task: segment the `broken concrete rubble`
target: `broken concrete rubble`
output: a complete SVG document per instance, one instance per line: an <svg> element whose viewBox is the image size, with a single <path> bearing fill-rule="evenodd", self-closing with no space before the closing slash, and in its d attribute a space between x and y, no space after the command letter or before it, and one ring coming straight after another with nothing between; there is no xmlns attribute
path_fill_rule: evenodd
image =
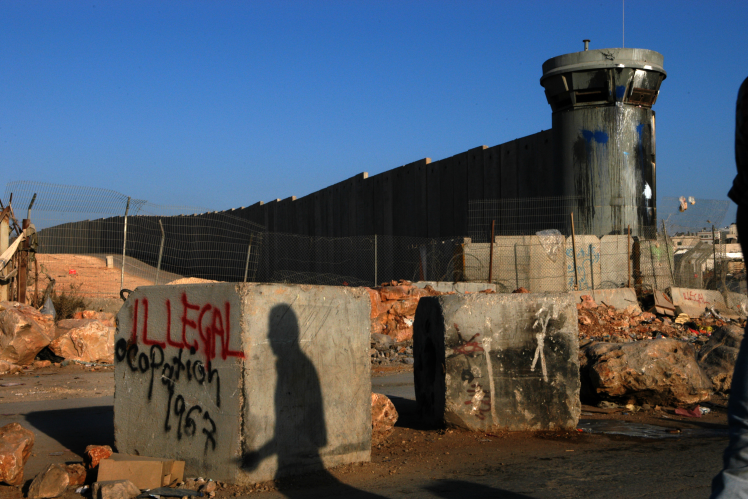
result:
<svg viewBox="0 0 748 499"><path fill-rule="evenodd" d="M741 342L744 336L744 328L732 325L717 328L707 343L703 345L698 355L698 363L712 383L715 392L729 392L731 385L735 365Z"/></svg>
<svg viewBox="0 0 748 499"><path fill-rule="evenodd" d="M90 469L96 468L99 464L101 460L109 458L114 453L111 447L107 445L90 445L85 448L84 456L84 460L87 468Z"/></svg>
<svg viewBox="0 0 748 499"><path fill-rule="evenodd" d="M68 474L69 478L69 486L77 486L82 485L86 482L87 478L87 471L84 465L79 463L74 463L65 465L65 468Z"/></svg>
<svg viewBox="0 0 748 499"><path fill-rule="evenodd" d="M140 490L129 480L118 480L114 481L104 481L92 483L92 499L132 499L140 494Z"/></svg>
<svg viewBox="0 0 748 499"><path fill-rule="evenodd" d="M34 478L29 487L27 497L30 499L49 499L57 497L63 494L70 483L70 478L65 467L58 464L50 464Z"/></svg>
<svg viewBox="0 0 748 499"><path fill-rule="evenodd" d="M394 405L388 397L382 394L372 393L371 398L372 428L372 445L377 445L385 441L391 435L394 430L394 426L398 418L398 413Z"/></svg>
<svg viewBox="0 0 748 499"><path fill-rule="evenodd" d="M618 344L610 343L592 343L580 352L580 371L583 401L594 402L601 399L617 401L681 406L694 404L707 400L711 391L711 383L698 365L693 345L676 340L661 339Z"/></svg>
<svg viewBox="0 0 748 499"><path fill-rule="evenodd" d="M580 414L579 389L577 313L572 295L566 294L478 294L431 297L420 300L415 320L414 345L415 356L414 377L419 414L426 424L459 426L471 430L543 430L575 428Z"/></svg>
<svg viewBox="0 0 748 499"><path fill-rule="evenodd" d="M24 467L31 453L35 440L34 434L17 423L11 423L0 428L0 481L10 485L19 485L23 483L23 477Z"/></svg>

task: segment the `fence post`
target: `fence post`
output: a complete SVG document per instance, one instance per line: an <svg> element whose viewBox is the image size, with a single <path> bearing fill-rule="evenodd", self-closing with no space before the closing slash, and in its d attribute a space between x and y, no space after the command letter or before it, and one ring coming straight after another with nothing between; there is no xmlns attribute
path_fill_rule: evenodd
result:
<svg viewBox="0 0 748 499"><path fill-rule="evenodd" d="M627 248L627 257L628 269L627 273L628 279L628 287L631 288L631 229L629 223L628 227Z"/></svg>
<svg viewBox="0 0 748 499"><path fill-rule="evenodd" d="M490 251L489 262L488 283L492 283L493 259L494 240L495 228L495 220L492 220L491 227Z"/></svg>
<svg viewBox="0 0 748 499"><path fill-rule="evenodd" d="M10 228L9 225L9 215L3 217L0 223L0 255L8 249L9 243ZM8 301L9 299L8 293L9 285L7 284L0 287L0 301ZM0 274L4 277L8 273L4 268Z"/></svg>
<svg viewBox="0 0 748 499"><path fill-rule="evenodd" d="M131 198L128 195L124 218L123 241L122 255L121 278L121 289L124 289L124 284L125 262L126 247L127 235L127 220Z"/></svg>
<svg viewBox="0 0 748 499"><path fill-rule="evenodd" d="M669 251L668 237L665 224L665 220L662 220L663 231L665 240L666 250L671 277L672 282L671 286L676 286L672 264L671 257Z"/></svg>
<svg viewBox="0 0 748 499"><path fill-rule="evenodd" d="M717 241L714 237L714 225L712 225L712 257L714 260L714 265L712 265L712 273L714 276L714 289L718 289L717 284Z"/></svg>
<svg viewBox="0 0 748 499"><path fill-rule="evenodd" d="M250 234L250 239L248 247L246 260L245 262L244 283L248 282L247 281L248 271L250 259L252 245L253 239L253 234Z"/></svg>
<svg viewBox="0 0 748 499"><path fill-rule="evenodd" d="M653 241L649 240L648 248L652 270L652 274L655 286L654 285L654 289L659 289L659 286L657 282L657 270L654 261L653 253L652 248L652 242ZM656 232L656 225L655 228L655 242L657 237Z"/></svg>
<svg viewBox="0 0 748 499"><path fill-rule="evenodd" d="M159 277L163 251L165 239L165 234L161 219L158 220L162 237L161 238L160 246L157 265L157 269L156 278L154 284L158 284L158 279Z"/></svg>
<svg viewBox="0 0 748 499"><path fill-rule="evenodd" d="M591 287L593 291L595 290L594 277L594 273L593 252L593 245L589 243L590 270L591 286Z"/></svg>
<svg viewBox="0 0 748 499"><path fill-rule="evenodd" d="M576 256L575 235L574 224L573 211L570 215L571 217L572 240L573 254L574 276L574 290L578 292L578 282L577 261Z"/></svg>
<svg viewBox="0 0 748 499"><path fill-rule="evenodd" d="M376 234L374 236L374 287L377 287L378 277L378 238Z"/></svg>

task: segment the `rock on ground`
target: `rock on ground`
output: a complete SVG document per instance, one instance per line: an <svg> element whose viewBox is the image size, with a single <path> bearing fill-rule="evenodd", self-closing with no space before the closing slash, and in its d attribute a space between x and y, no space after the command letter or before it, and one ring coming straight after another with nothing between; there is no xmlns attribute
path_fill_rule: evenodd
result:
<svg viewBox="0 0 748 499"><path fill-rule="evenodd" d="M698 358L699 364L712 383L714 390L718 392L726 392L730 390L732 381L733 373L741 341L743 340L744 332L743 328L731 325L718 328L712 335L708 342L702 346Z"/></svg>
<svg viewBox="0 0 748 499"><path fill-rule="evenodd" d="M87 475L87 471L83 464L76 463L64 465L68 474L70 482L69 485L73 486L77 486L82 485L86 482Z"/></svg>
<svg viewBox="0 0 748 499"><path fill-rule="evenodd" d="M625 343L593 343L580 352L580 370L582 385L582 397L589 397L595 399L610 399L618 401L680 406L698 403L708 399L711 391L711 383L697 363L694 346L677 340L665 339Z"/></svg>
<svg viewBox="0 0 748 499"><path fill-rule="evenodd" d="M129 480L117 480L111 481L95 482L92 487L92 499L131 499L140 494L140 490Z"/></svg>
<svg viewBox="0 0 748 499"><path fill-rule="evenodd" d="M48 346L55 355L68 359L89 362L99 361L109 363L113 363L114 349L114 340L115 328L107 326L97 319L70 319L59 321L57 325L58 337Z"/></svg>
<svg viewBox="0 0 748 499"><path fill-rule="evenodd" d="M74 313L72 319L95 319L101 322L106 326L110 327L114 327L116 326L114 314L109 312L101 312L90 310L85 310Z"/></svg>
<svg viewBox="0 0 748 499"><path fill-rule="evenodd" d="M391 434L394 430L394 426L398 418L398 413L390 399L385 395L376 393L372 393L372 445L377 445L385 441Z"/></svg>
<svg viewBox="0 0 748 499"><path fill-rule="evenodd" d="M33 307L15 302L0 302L0 359L14 364L25 365L30 364L39 352L55 338L54 318L50 315L42 314Z"/></svg>
<svg viewBox="0 0 748 499"><path fill-rule="evenodd" d="M19 485L23 483L23 475L24 467L31 453L35 440L34 434L17 423L11 423L0 428L0 481L12 485Z"/></svg>
<svg viewBox="0 0 748 499"><path fill-rule="evenodd" d="M84 454L84 460L88 469L91 469L97 467L100 461L108 458L112 455L113 451L110 446L106 445L102 446L94 445L90 445L86 447Z"/></svg>
<svg viewBox="0 0 748 499"><path fill-rule="evenodd" d="M13 374L17 372L22 372L24 368L8 361L0 360L0 374Z"/></svg>
<svg viewBox="0 0 748 499"><path fill-rule="evenodd" d="M58 464L50 464L34 478L29 487L27 497L30 499L45 499L58 497L64 493L70 482L70 478L65 467Z"/></svg>

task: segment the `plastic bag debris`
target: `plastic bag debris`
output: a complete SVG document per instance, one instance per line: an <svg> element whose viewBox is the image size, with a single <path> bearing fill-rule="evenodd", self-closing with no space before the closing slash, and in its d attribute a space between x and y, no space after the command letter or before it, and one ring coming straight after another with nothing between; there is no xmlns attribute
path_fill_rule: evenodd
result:
<svg viewBox="0 0 748 499"><path fill-rule="evenodd" d="M551 229L549 230L543 230L536 233L542 246L550 260L555 263L557 260L563 244L565 240L564 236L556 229Z"/></svg>
<svg viewBox="0 0 748 499"><path fill-rule="evenodd" d="M148 490L138 496L138 498L157 497L203 497L205 493L188 489L184 489L165 487L162 487Z"/></svg>
<svg viewBox="0 0 748 499"><path fill-rule="evenodd" d="M698 405L696 407L690 410L679 408L675 409L675 414L678 415L690 417L700 418L703 413Z"/></svg>
<svg viewBox="0 0 748 499"><path fill-rule="evenodd" d="M686 198L684 196L680 196L679 199L680 206L679 207L679 211L682 212L686 211L688 207Z"/></svg>
<svg viewBox="0 0 748 499"><path fill-rule="evenodd" d="M695 205L695 198L693 196L689 196L688 198L688 202L692 205Z"/></svg>
<svg viewBox="0 0 748 499"><path fill-rule="evenodd" d="M52 315L53 319L56 319L56 311L54 307L54 305L50 296L47 296L43 306L40 311L43 314Z"/></svg>

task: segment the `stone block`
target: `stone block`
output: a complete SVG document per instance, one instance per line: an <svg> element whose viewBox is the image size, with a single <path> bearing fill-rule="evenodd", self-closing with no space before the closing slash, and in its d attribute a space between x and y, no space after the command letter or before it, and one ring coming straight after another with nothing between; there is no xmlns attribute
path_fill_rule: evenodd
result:
<svg viewBox="0 0 748 499"><path fill-rule="evenodd" d="M748 316L748 296L744 294L725 290L722 292L726 305L730 312L739 316L740 317L744 317Z"/></svg>
<svg viewBox="0 0 748 499"><path fill-rule="evenodd" d="M115 340L115 443L122 453L185 460L185 473L237 484L248 484L370 459L371 433L370 333L370 297L363 288L294 285L220 283L141 287L133 292L118 314L118 329Z"/></svg>
<svg viewBox="0 0 748 499"><path fill-rule="evenodd" d="M558 247L546 246L542 246L539 236L529 236L530 265L529 264L530 290L533 292L561 292L566 290L566 247L562 240Z"/></svg>
<svg viewBox="0 0 748 499"><path fill-rule="evenodd" d="M414 377L418 410L425 423L435 425L453 425L475 431L504 430L554 430L575 428L580 415L577 310L571 294L531 294L488 294L450 295L422 298L417 309L414 326Z"/></svg>
<svg viewBox="0 0 748 499"><path fill-rule="evenodd" d="M604 304L613 307L618 310L624 310L633 304L641 312L635 292L632 288L618 288L616 289L602 289L572 292L576 299L576 303L580 302L582 296L586 295L591 296L594 301L599 305Z"/></svg>
<svg viewBox="0 0 748 499"><path fill-rule="evenodd" d="M729 312L723 296L719 291L671 287L666 290L671 298L675 307L679 307L685 313L691 317L696 318L703 314L706 308L713 307L718 311L726 314Z"/></svg>

